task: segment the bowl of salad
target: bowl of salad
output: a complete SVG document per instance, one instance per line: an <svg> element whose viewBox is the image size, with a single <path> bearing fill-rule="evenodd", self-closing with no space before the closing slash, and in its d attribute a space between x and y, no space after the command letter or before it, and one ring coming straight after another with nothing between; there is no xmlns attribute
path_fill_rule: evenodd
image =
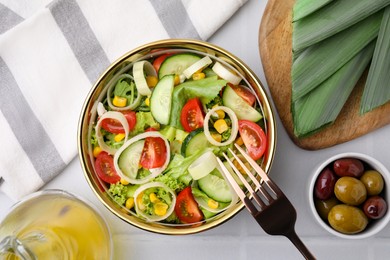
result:
<svg viewBox="0 0 390 260"><path fill-rule="evenodd" d="M191 234L207 230L225 222L241 210L243 206L226 180L216 158L226 161L225 156L230 157L236 143L240 145L268 173L273 160L276 143L275 119L268 97L261 83L254 73L238 58L221 48L206 42L184 39L173 39L149 43L127 53L110 65L94 85L87 97L81 112L78 130L78 142L79 156L86 179L99 200L114 214L123 220L141 229L162 234Z"/></svg>

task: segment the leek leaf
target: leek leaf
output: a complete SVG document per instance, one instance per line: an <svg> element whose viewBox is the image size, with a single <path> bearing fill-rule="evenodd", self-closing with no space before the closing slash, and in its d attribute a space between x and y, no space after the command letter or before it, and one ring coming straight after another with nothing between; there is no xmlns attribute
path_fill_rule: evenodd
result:
<svg viewBox="0 0 390 260"><path fill-rule="evenodd" d="M304 50L296 59L292 65L292 100L295 101L299 98L304 96L324 81L339 69L366 46L370 42L377 37L381 21L383 14L383 10L372 15L356 24L341 32Z"/></svg>
<svg viewBox="0 0 390 260"><path fill-rule="evenodd" d="M293 10L293 21L296 21L301 19L309 15L324 6L334 0L297 0L294 5Z"/></svg>
<svg viewBox="0 0 390 260"><path fill-rule="evenodd" d="M390 6L385 9L385 10L378 35L378 38L369 71L360 106L360 114L363 114L372 110L375 108L384 104L390 100Z"/></svg>
<svg viewBox="0 0 390 260"><path fill-rule="evenodd" d="M308 16L293 23L293 50L296 51L305 48L321 41L347 28L389 5L390 5L390 0L335 0L330 3L311 15ZM319 0L310 0L313 2L317 2Z"/></svg>
<svg viewBox="0 0 390 260"><path fill-rule="evenodd" d="M352 91L354 87L364 71L372 57L375 46L375 41L373 41L341 68L315 89L308 94L292 103L292 111L294 126L294 134L298 137L303 137L314 133L320 130L324 127L334 122Z"/></svg>

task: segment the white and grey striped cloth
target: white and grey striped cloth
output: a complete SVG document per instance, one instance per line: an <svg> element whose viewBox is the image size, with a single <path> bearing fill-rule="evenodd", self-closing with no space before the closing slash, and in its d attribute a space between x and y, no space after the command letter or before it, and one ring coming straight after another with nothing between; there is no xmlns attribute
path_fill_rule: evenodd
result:
<svg viewBox="0 0 390 260"><path fill-rule="evenodd" d="M61 172L77 153L76 133L78 120L84 98L99 75L108 65L126 52L140 45L156 40L170 38L192 38L206 40L236 12L248 0L80 0L0 0L0 184L0 190L11 198L16 200L27 194L36 190Z"/></svg>

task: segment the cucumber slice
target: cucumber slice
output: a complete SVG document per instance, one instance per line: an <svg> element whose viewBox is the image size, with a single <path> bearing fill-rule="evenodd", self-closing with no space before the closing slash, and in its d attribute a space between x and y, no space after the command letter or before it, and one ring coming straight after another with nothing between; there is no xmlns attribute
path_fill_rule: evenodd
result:
<svg viewBox="0 0 390 260"><path fill-rule="evenodd" d="M174 86L174 75L170 74L163 77L157 84L154 90L150 99L150 106L151 112L156 121L162 124L168 125L170 116L172 101L172 94Z"/></svg>
<svg viewBox="0 0 390 260"><path fill-rule="evenodd" d="M185 157L187 157L193 154L199 150L209 147L213 147L212 146L208 140L202 128L199 128L189 133L184 140L182 144L181 150L181 154Z"/></svg>
<svg viewBox="0 0 390 260"><path fill-rule="evenodd" d="M145 140L141 140L136 142L135 142L127 147L120 155L119 159L118 160L118 165L123 174L127 176L132 179L136 179L139 167L139 163L143 149Z"/></svg>
<svg viewBox="0 0 390 260"><path fill-rule="evenodd" d="M229 186L221 175L217 169L214 170L214 171L202 178L198 180L198 184L199 188L211 198L217 201L222 202L231 202L232 200L232 196L231 191Z"/></svg>
<svg viewBox="0 0 390 260"><path fill-rule="evenodd" d="M194 54L188 53L179 53L181 54L177 54L170 56L164 60L160 67L158 72L159 78L161 78L166 75L170 74L181 75L185 69L189 67L193 64L201 59L202 58Z"/></svg>
<svg viewBox="0 0 390 260"><path fill-rule="evenodd" d="M231 87L227 85L224 90L222 100L224 105L228 107L234 111L237 116L238 119L242 119L249 120L255 122L259 121L262 117L261 113L260 113L243 100Z"/></svg>

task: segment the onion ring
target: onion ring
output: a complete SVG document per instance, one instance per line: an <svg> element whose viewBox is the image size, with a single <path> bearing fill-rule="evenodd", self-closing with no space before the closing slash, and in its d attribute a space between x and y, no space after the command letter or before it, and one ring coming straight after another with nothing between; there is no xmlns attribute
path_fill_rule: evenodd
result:
<svg viewBox="0 0 390 260"><path fill-rule="evenodd" d="M113 119L119 121L122 125L125 131L125 142L127 141L127 137L129 133L129 126L127 121L124 115L120 112L113 111L109 111L109 112L104 113L99 119L96 125L95 132L96 130L96 135L98 143L102 150L112 155L116 153L118 149L115 149L107 145L104 141L103 136L100 131L102 122L105 119Z"/></svg>
<svg viewBox="0 0 390 260"><path fill-rule="evenodd" d="M223 106L217 106L208 111L208 112L205 117L204 122L204 132L207 139L210 143L216 146L223 146L227 145L231 143L236 139L238 131L238 121L237 117L234 112L230 108ZM214 112L218 110L222 110L229 115L230 118L232 122L232 127L231 134L229 138L229 139L224 142L217 142L211 135L209 129L208 123L210 119L210 118L214 113Z"/></svg>
<svg viewBox="0 0 390 260"><path fill-rule="evenodd" d="M146 220L151 222L160 221L165 219L171 215L174 209L176 202L176 196L172 189L171 189L164 184L159 182L150 182L137 188L137 189L134 194L135 208L137 214L141 216L146 219ZM137 201L137 197L143 192L147 189L152 188L153 188L156 187L162 188L167 191L172 195L172 198L171 205L168 205L169 207L166 213L162 216L153 215L153 216L144 213L144 211L140 209Z"/></svg>

